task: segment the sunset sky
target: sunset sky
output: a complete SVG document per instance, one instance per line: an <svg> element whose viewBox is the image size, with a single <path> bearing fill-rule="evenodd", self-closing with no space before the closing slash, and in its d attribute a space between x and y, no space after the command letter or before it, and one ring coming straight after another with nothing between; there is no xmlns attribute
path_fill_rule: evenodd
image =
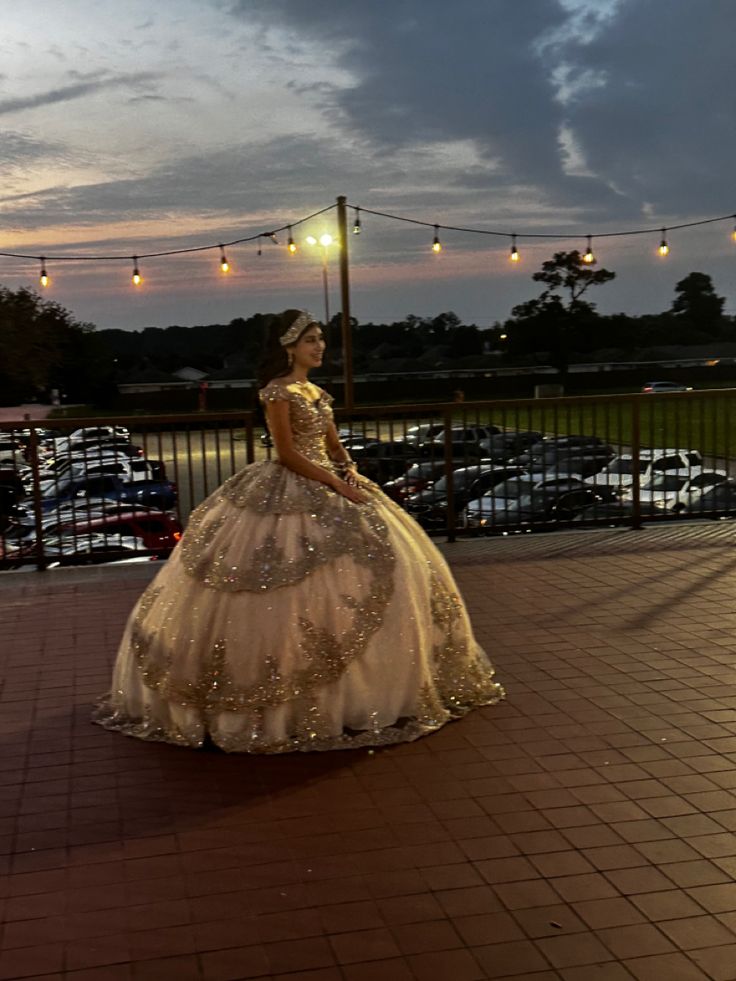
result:
<svg viewBox="0 0 736 981"><path fill-rule="evenodd" d="M733 220L669 234L670 256L657 256L660 228L736 212L733 165L736 148L736 87L733 82L736 5L732 0L278 0L53 0L40 5L4 1L0 54L0 251L41 255L129 255L227 242L296 221L346 195L350 203L427 222L517 233L522 262L508 263L509 240L445 231L441 255L431 254L432 229L365 215L361 236L349 236L354 314L361 322L452 311L482 326L509 315L512 306L539 293L530 276L554 250L585 246L585 235L651 227L651 235L593 240L599 263L618 275L596 298L602 312L655 313L670 306L675 283L693 269L708 273L736 314L736 247ZM220 274L217 253L141 261L144 284L131 287L131 262L48 263L50 297L102 328L221 322L252 313L305 305L322 315L320 255L302 243L307 234L335 233L334 212L294 229L298 255L267 241L259 258L255 244L228 249L232 273ZM0 284L13 288L38 282L38 262L2 258ZM571 234L572 240L525 242L524 232ZM334 249L330 261L333 312L339 307Z"/></svg>

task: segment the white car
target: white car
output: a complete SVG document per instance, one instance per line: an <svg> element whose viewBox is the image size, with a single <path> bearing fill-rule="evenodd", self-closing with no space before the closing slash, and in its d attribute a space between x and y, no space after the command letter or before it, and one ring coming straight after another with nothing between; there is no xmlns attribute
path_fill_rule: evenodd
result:
<svg viewBox="0 0 736 981"><path fill-rule="evenodd" d="M684 449L658 448L640 450L638 466L641 484L647 483L654 473L674 470L688 470L703 463L699 451ZM586 478L585 483L592 486L604 486L620 488L631 487L634 475L632 454L622 454L615 457L598 473Z"/></svg>
<svg viewBox="0 0 736 981"><path fill-rule="evenodd" d="M72 431L66 438L70 440L83 439L91 439L97 437L112 437L129 440L130 434L128 427L119 426L103 425L103 426L85 427Z"/></svg>
<svg viewBox="0 0 736 981"><path fill-rule="evenodd" d="M706 491L729 478L725 470L711 470L700 467L692 467L687 469L669 470L653 474L649 480L641 485L639 497L642 511L676 513L680 511L697 509L697 502ZM632 497L631 488L624 488L621 497L629 501Z"/></svg>

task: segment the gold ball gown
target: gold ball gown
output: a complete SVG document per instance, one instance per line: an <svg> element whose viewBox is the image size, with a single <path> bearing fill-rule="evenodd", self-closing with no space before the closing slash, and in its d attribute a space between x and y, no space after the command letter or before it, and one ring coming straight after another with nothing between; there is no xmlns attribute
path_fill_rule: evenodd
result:
<svg viewBox="0 0 736 981"><path fill-rule="evenodd" d="M200 748L206 738L227 752L270 753L378 746L413 740L480 706L494 703L505 694L486 655L474 638L468 615L446 562L424 531L373 482L358 478L369 502L355 504L323 484L299 475L276 460L248 464L197 507L177 548L140 598L129 619L115 663L111 691L98 702L92 720L107 728L143 739ZM313 462L334 470L324 438L332 418L331 397L316 386L275 380L259 393L262 401L287 400L295 447Z"/></svg>

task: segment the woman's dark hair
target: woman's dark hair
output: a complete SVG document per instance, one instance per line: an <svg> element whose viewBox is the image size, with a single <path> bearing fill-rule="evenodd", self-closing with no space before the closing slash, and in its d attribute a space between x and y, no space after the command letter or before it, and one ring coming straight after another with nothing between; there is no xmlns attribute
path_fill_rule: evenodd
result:
<svg viewBox="0 0 736 981"><path fill-rule="evenodd" d="M268 329L263 360L259 366L257 374L258 389L263 388L273 379L287 375L290 370L288 355L286 348L281 345L280 338L304 311L295 309L289 309L274 317ZM313 324L311 322L304 327L302 334Z"/></svg>

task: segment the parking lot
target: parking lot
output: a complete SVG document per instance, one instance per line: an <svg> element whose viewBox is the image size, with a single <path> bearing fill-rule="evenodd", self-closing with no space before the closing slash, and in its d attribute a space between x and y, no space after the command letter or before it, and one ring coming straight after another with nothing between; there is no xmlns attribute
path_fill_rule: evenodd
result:
<svg viewBox="0 0 736 981"><path fill-rule="evenodd" d="M374 407L356 410L349 419L339 410L336 418L345 445L364 476L376 482L429 532L438 536L511 534L701 518L710 520L736 517L736 462L731 389L710 391L414 406ZM0 435L0 568L120 561L153 555L163 558L177 545L192 509L225 480L249 462L267 460L271 449L251 414L196 414L185 416L58 423L56 430L7 427ZM39 463L37 477L33 474L33 454Z"/></svg>
<svg viewBox="0 0 736 981"><path fill-rule="evenodd" d="M728 981L736 977L736 637L734 540L729 524L681 523L634 532L623 529L484 539L444 545L478 632L509 692L506 703L476 712L417 743L383 749L280 757L241 757L140 743L88 724L91 701L105 688L124 619L153 572L153 566L112 566L0 577L2 653L2 761L3 926L0 977L58 981L266 981L474 981L486 978L538 981Z"/></svg>

